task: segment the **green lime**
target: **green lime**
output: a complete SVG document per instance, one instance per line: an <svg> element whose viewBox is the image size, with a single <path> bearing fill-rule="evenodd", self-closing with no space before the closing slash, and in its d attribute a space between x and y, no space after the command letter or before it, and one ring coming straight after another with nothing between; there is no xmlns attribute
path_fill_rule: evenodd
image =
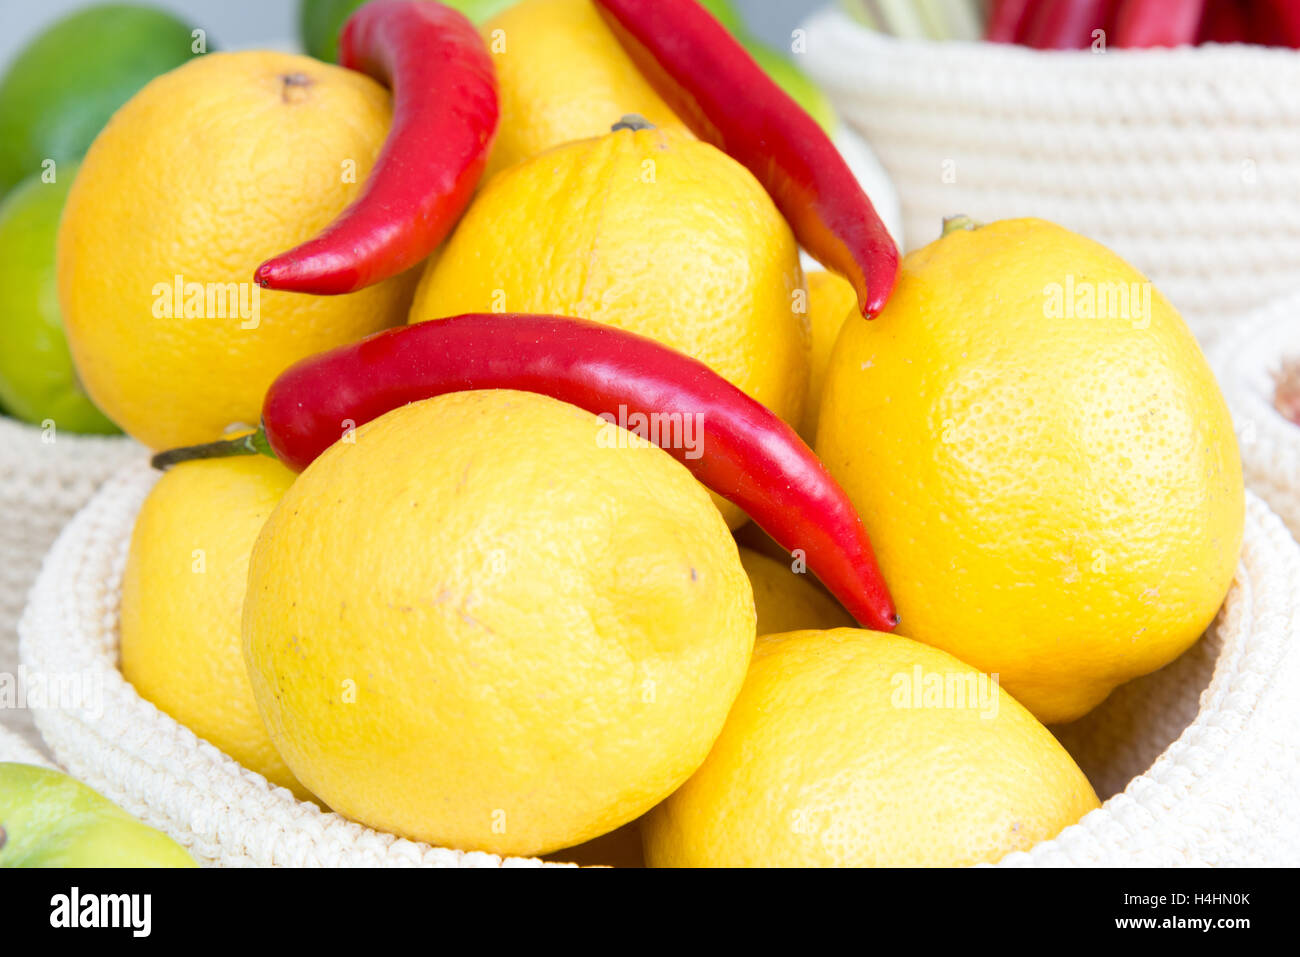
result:
<svg viewBox="0 0 1300 957"><path fill-rule="evenodd" d="M129 4L91 6L62 19L38 36L18 55L0 82L0 196L27 176L39 171L44 160L79 159L114 112L151 79L188 61L196 41L188 25L165 12Z"/></svg>
<svg viewBox="0 0 1300 957"><path fill-rule="evenodd" d="M198 866L186 850L167 835L146 825L86 785L61 772L32 765L4 762L0 764L0 868L17 867L71 868L142 867L190 868ZM65 900L52 899L52 920L69 916Z"/></svg>
<svg viewBox="0 0 1300 957"><path fill-rule="evenodd" d="M338 57L337 43L339 34L348 17L367 0L302 0L299 7L299 30L304 49L309 55L328 62L336 62ZM442 0L446 5L458 9L476 24L481 24L513 4L517 0Z"/></svg>
<svg viewBox="0 0 1300 957"><path fill-rule="evenodd" d="M45 183L40 175L28 177L0 203L0 343L0 401L13 417L35 424L51 419L58 429L73 433L114 433L119 430L94 406L79 384L64 334L56 284L56 238L61 211L76 171L76 162L64 162L55 167L55 182Z"/></svg>

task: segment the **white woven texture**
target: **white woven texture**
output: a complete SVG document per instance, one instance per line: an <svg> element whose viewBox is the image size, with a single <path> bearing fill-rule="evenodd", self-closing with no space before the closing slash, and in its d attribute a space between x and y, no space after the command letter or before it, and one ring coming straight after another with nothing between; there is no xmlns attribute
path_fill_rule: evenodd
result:
<svg viewBox="0 0 1300 957"><path fill-rule="evenodd" d="M821 83L846 121L862 132L890 175L902 201L907 246L914 249L938 237L942 217L962 212L984 221L1031 215L1059 222L1112 248L1149 276L1183 314L1203 342L1210 343L1237 314L1289 292L1300 261L1300 52L1242 45L1140 51L1042 52L1012 45L905 41L868 31L833 7L815 16L805 25L807 50L799 62Z"/></svg>
<svg viewBox="0 0 1300 957"><path fill-rule="evenodd" d="M1106 800L1103 806L1051 840L1003 859L1006 866L1300 866L1300 697L1294 692L1300 677L1300 548L1277 516L1258 498L1247 492L1245 542L1235 581L1214 626L1192 649L1166 668L1121 687L1098 709L1072 725L1052 728Z"/></svg>
<svg viewBox="0 0 1300 957"><path fill-rule="evenodd" d="M82 436L56 431L51 433L0 415L0 675L17 675L17 620L42 559L65 523L84 505L106 478L133 457L144 458L144 448L126 438ZM0 707L0 729L8 728L34 745L39 741L27 710Z"/></svg>
<svg viewBox="0 0 1300 957"><path fill-rule="evenodd" d="M46 766L51 766L49 760L32 746L30 742L13 731L0 726L0 763L13 762Z"/></svg>
<svg viewBox="0 0 1300 957"><path fill-rule="evenodd" d="M1275 375L1284 357L1300 360L1300 293L1293 294L1250 315L1235 328L1231 337L1224 337L1208 355L1233 415L1242 456L1245 476L1249 487L1266 500L1288 526L1295 537L1300 540L1300 427L1284 418L1274 406Z"/></svg>
<svg viewBox="0 0 1300 957"><path fill-rule="evenodd" d="M47 557L19 626L22 662L31 673L56 678L78 677L97 690L96 701L63 703L33 712L44 741L65 769L147 823L173 836L202 864L229 866L402 866L459 867L539 866L542 862L436 848L380 833L295 799L292 794L242 766L142 699L120 674L117 664L117 628L120 584L134 519L157 474L142 463L126 467L109 481L65 528Z"/></svg>
<svg viewBox="0 0 1300 957"><path fill-rule="evenodd" d="M1052 840L1005 860L1010 865L1300 864L1300 815L1295 813L1300 786L1300 636L1300 548L1261 500L1249 497L1245 549L1235 582L1215 626L1195 647L1171 666L1122 688L1087 719L1057 730L1105 798L1106 804ZM92 676L101 698L87 706L63 705L37 711L37 724L56 757L69 771L147 822L171 834L206 865L467 866L535 865L539 862L437 849L379 833L301 802L229 758L141 699L117 669L118 592L133 520L155 477L145 467L131 467L114 477L66 528L47 558L20 626L22 660L35 674Z"/></svg>

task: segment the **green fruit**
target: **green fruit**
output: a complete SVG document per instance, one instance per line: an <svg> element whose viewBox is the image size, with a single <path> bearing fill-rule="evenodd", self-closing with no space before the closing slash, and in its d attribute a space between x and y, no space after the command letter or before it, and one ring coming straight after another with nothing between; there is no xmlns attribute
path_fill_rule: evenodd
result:
<svg viewBox="0 0 1300 957"><path fill-rule="evenodd" d="M366 0L302 0L299 7L299 34L305 51L310 55L326 62L336 62L338 54L337 41L340 30L347 19Z"/></svg>
<svg viewBox="0 0 1300 957"><path fill-rule="evenodd" d="M89 7L59 21L31 42L14 61L0 83L0 196L25 177L40 171L45 160L61 161L80 157L117 108L154 77L185 63L192 55L193 36L189 25L164 12L127 3Z"/></svg>
<svg viewBox="0 0 1300 957"><path fill-rule="evenodd" d="M56 166L56 182L46 184L40 175L27 178L0 203L0 343L0 400L11 416L35 424L51 419L58 429L73 433L115 434L118 430L92 403L78 381L64 333L56 283L56 241L60 214L78 166L72 161Z"/></svg>
<svg viewBox="0 0 1300 957"><path fill-rule="evenodd" d="M337 62L338 54L337 40L343 25L351 14L367 0L302 0L299 9L299 30L304 49L309 55L328 62ZM517 0L443 0L444 4L459 10L476 24L481 24L513 4Z"/></svg>
<svg viewBox="0 0 1300 957"><path fill-rule="evenodd" d="M181 846L158 830L148 827L84 784L58 771L20 763L0 763L0 867L196 867L195 862Z"/></svg>

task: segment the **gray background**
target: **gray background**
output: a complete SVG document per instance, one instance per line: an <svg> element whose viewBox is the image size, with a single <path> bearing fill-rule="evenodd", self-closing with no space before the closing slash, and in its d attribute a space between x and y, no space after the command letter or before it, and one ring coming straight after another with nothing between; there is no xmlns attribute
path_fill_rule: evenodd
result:
<svg viewBox="0 0 1300 957"><path fill-rule="evenodd" d="M152 5L176 11L185 19L205 28L213 42L225 50L269 44L281 45L295 39L298 0L140 0ZM0 73L7 66L10 59L32 36L48 24L79 7L87 5L87 0L0 0ZM830 0L734 0L755 33L773 45L783 48L788 44L790 30L809 13Z"/></svg>

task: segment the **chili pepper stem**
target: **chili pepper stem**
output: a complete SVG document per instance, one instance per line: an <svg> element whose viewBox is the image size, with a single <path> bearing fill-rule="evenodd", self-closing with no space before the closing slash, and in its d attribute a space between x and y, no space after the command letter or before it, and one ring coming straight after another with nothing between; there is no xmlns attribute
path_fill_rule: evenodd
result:
<svg viewBox="0 0 1300 957"><path fill-rule="evenodd" d="M167 450L156 454L151 459L151 467L163 471L174 465L187 461L261 454L276 459L263 428L260 426L255 430L232 439L226 439Z"/></svg>

